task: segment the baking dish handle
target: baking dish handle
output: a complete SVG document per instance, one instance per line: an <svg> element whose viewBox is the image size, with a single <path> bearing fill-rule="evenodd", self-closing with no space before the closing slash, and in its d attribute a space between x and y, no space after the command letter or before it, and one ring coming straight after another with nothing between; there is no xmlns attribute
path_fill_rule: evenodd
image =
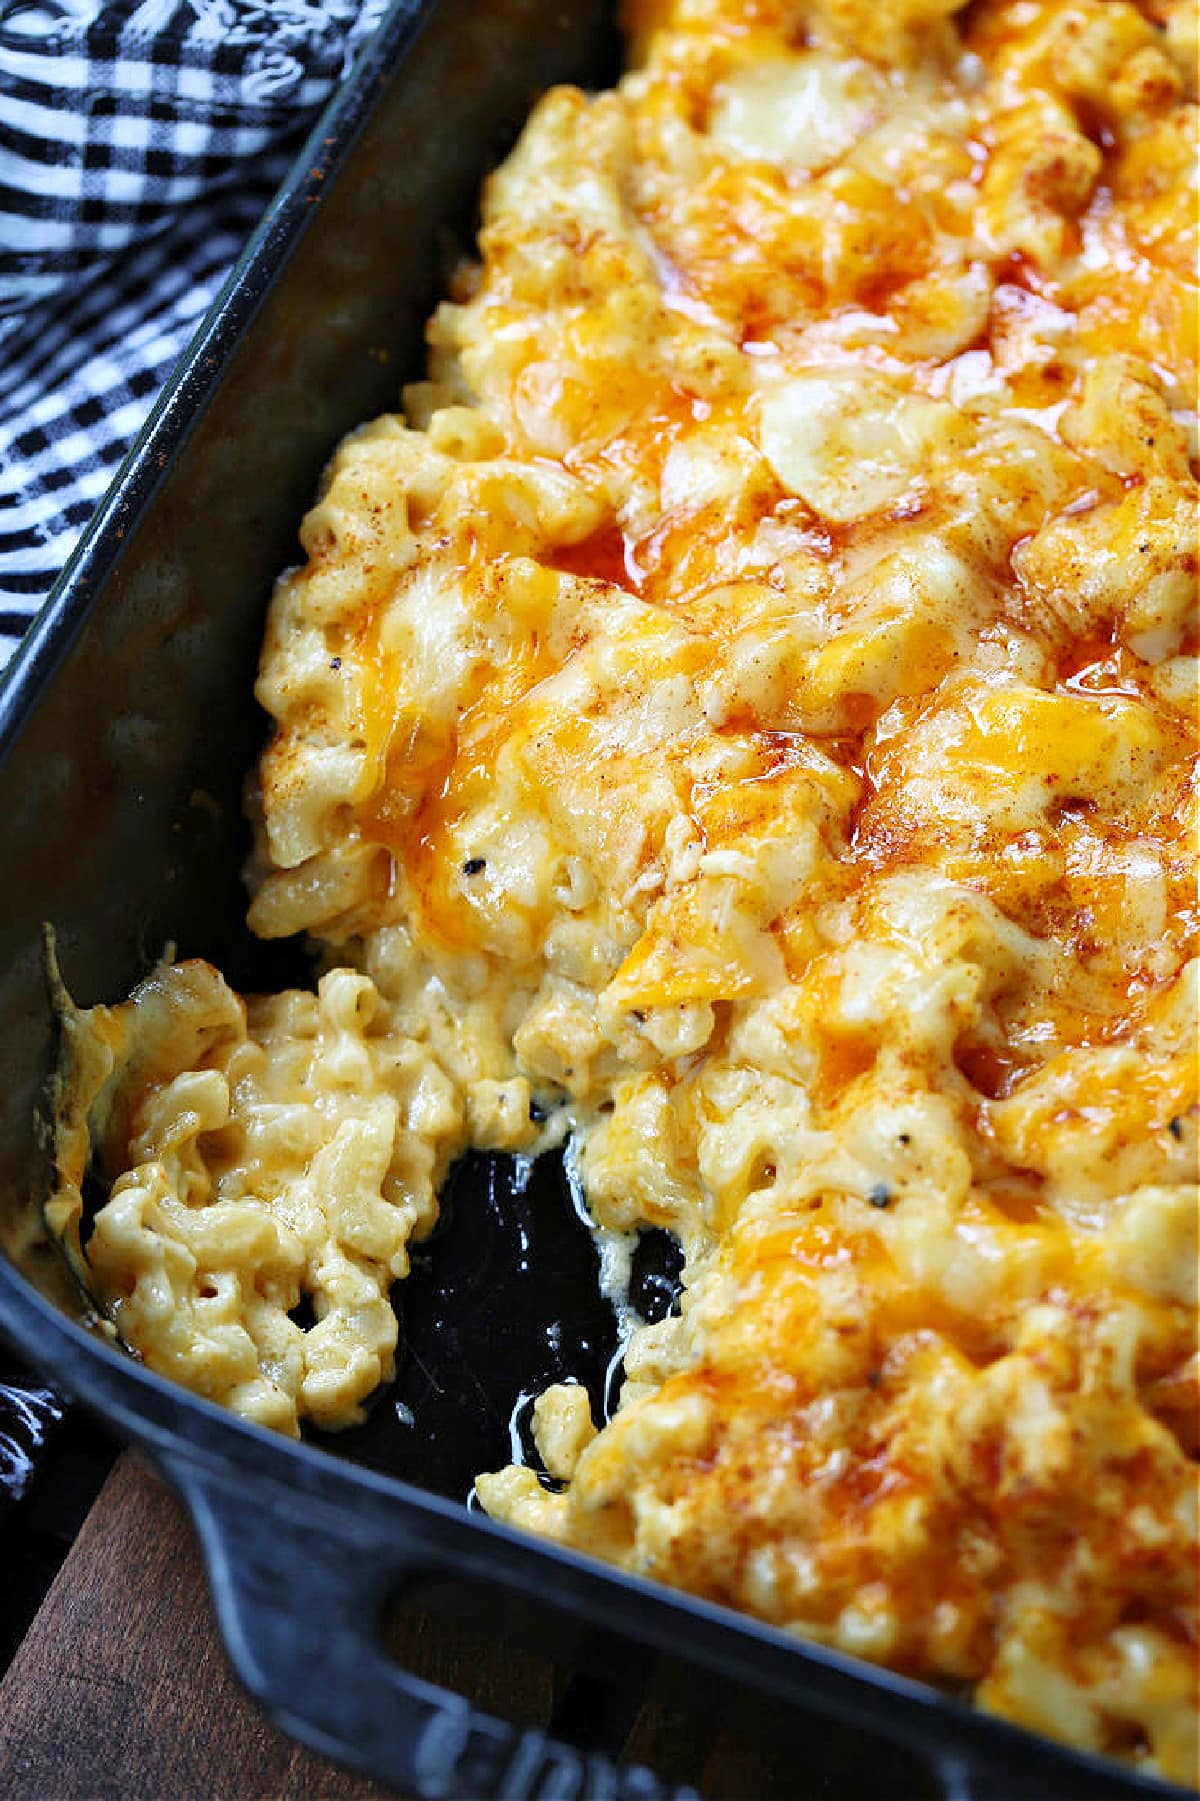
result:
<svg viewBox="0 0 1200 1801"><path fill-rule="evenodd" d="M415 1801L688 1801L702 1801L693 1789L666 1784L645 1767L619 1765L603 1752L580 1748L535 1729L522 1729L403 1669L386 1651L381 1637L381 1598L405 1576L429 1575L436 1563L419 1543L397 1538L394 1522L350 1510L334 1512L317 1497L292 1493L180 1452L159 1451L160 1466L189 1509L203 1549L218 1621L234 1667L251 1693L287 1732L338 1761L363 1769Z"/></svg>
<svg viewBox="0 0 1200 1801"><path fill-rule="evenodd" d="M538 1729L523 1729L404 1669L387 1651L381 1631L385 1600L406 1580L453 1573L453 1560L397 1525L395 1511L359 1493L337 1508L322 1497L184 1446L159 1444L151 1452L189 1509L204 1553L215 1610L234 1667L251 1693L286 1731L314 1748L389 1784L408 1801L700 1801L694 1788L665 1782L645 1766L619 1764L608 1754ZM1008 1801L1017 1792L1066 1800L1128 1792L1122 1781L1086 1772L1074 1782L1044 1771L1022 1782L1019 1765L997 1766L948 1741L920 1746L941 1801ZM598 1722L591 1692L582 1710L592 1731Z"/></svg>

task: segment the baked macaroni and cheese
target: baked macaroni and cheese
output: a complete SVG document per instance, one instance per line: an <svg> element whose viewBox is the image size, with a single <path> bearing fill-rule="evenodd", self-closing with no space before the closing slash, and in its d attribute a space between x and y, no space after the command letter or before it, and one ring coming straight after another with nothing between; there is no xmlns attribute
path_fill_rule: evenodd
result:
<svg viewBox="0 0 1200 1801"><path fill-rule="evenodd" d="M1181 0L635 0L628 74L612 93L550 92L486 192L478 258L431 321L428 379L341 446L271 606L257 694L276 724L259 773L250 925L265 938L307 933L322 956L316 990L243 999L206 963L163 964L124 1005L65 1013L54 1226L123 1340L159 1372L280 1431L351 1423L392 1368L398 1332L390 1299L453 1159L468 1146L532 1155L565 1142L599 1233L667 1228L686 1254L681 1307L629 1337L619 1410L594 1421L582 1386L556 1385L535 1408L542 1463L479 1475L490 1514L962 1693L1023 1724L1188 1782L1197 1774L1195 12ZM89 1163L107 1186L93 1222L80 1194Z"/></svg>

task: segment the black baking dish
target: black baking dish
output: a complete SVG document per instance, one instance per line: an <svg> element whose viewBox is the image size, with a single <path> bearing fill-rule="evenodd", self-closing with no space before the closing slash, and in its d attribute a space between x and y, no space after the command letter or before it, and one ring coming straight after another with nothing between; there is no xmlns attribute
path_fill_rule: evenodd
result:
<svg viewBox="0 0 1200 1801"><path fill-rule="evenodd" d="M276 1719L306 1741L417 1797L651 1796L671 1790L648 1772L616 1764L622 1709L595 1706L592 1733L522 1731L403 1671L386 1655L376 1629L384 1599L407 1579L446 1574L548 1606L593 1662L644 1671L642 1648L665 1651L871 1734L888 1769L927 1771L930 1792L957 1797L1129 1797L1178 1792L1021 1732L921 1686L495 1526L463 1506L470 1472L505 1461L510 1415L522 1392L568 1372L601 1386L614 1332L552 1169L522 1192L499 1162L472 1158L456 1172L447 1228L431 1245L401 1306L413 1355L366 1427L316 1446L278 1440L161 1381L78 1322L78 1299L37 1230L41 1159L32 1120L51 1052L43 973L42 922L53 922L66 982L83 1003L123 996L167 943L214 959L241 988L304 979L293 951L253 943L243 925L241 788L264 728L249 699L269 584L295 554L295 529L340 434L395 403L401 381L420 369L422 326L470 229L474 196L540 90L555 80L610 80L618 53L609 9L595 0L444 0L426 7L400 0L324 118L193 345L0 690L0 837L5 901L0 946L0 1326L25 1356L149 1454L186 1500L204 1547L218 1616L236 1668ZM557 1323L542 1316L548 1268L575 1298ZM647 1264L647 1290L669 1299L668 1270ZM534 1247L530 1264L512 1254L514 1219ZM414 1426L398 1426L397 1397L413 1411ZM911 1793L899 1774L876 1794Z"/></svg>

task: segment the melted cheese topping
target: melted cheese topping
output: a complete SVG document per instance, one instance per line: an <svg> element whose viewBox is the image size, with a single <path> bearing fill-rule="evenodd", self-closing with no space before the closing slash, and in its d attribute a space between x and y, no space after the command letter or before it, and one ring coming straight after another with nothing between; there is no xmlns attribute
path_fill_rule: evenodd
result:
<svg viewBox="0 0 1200 1801"><path fill-rule="evenodd" d="M681 1311L630 1340L620 1411L597 1433L579 1387L541 1397L534 1430L557 1496L522 1467L479 1478L490 1512L867 1658L957 1686L1020 1722L1189 1781L1196 1776L1195 438L1194 25L1171 0L982 0L958 21L953 0L641 0L632 10L632 69L614 93L551 92L486 190L479 259L432 321L430 379L341 447L272 605L257 694L277 724L264 758L251 926L264 937L312 933L327 961L319 992L240 1002L204 964L159 970L124 1008L72 1012L55 1220L127 1340L156 1368L283 1430L349 1421L390 1367L396 1327L387 1298L451 1157L468 1144L532 1153L572 1129L580 1179L598 1228L668 1227L687 1253ZM85 1242L78 1231L89 1142L114 1186Z"/></svg>

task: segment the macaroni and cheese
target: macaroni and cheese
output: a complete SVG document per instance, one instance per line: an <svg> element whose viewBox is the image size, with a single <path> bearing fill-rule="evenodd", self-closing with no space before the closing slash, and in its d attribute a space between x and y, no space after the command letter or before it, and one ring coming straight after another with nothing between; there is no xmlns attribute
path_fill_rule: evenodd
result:
<svg viewBox="0 0 1200 1801"><path fill-rule="evenodd" d="M612 93L550 92L486 190L478 259L431 321L428 379L340 447L270 611L257 694L276 724L260 766L250 924L264 938L308 933L322 956L317 990L242 1000L208 964L162 965L124 1005L78 1012L66 1000L54 1226L127 1345L195 1390L282 1431L350 1423L391 1368L398 1330L389 1299L454 1157L469 1146L533 1155L567 1138L598 1230L669 1229L686 1253L679 1311L629 1338L619 1410L594 1421L582 1387L557 1385L534 1410L544 1475L518 1465L478 1478L488 1512L825 1643L961 1691L1018 1722L1188 1782L1196 1779L1197 1275L1196 920L1195 9L1177 0L633 0L629 72ZM87 1224L82 1189L89 1160L108 1186Z"/></svg>

